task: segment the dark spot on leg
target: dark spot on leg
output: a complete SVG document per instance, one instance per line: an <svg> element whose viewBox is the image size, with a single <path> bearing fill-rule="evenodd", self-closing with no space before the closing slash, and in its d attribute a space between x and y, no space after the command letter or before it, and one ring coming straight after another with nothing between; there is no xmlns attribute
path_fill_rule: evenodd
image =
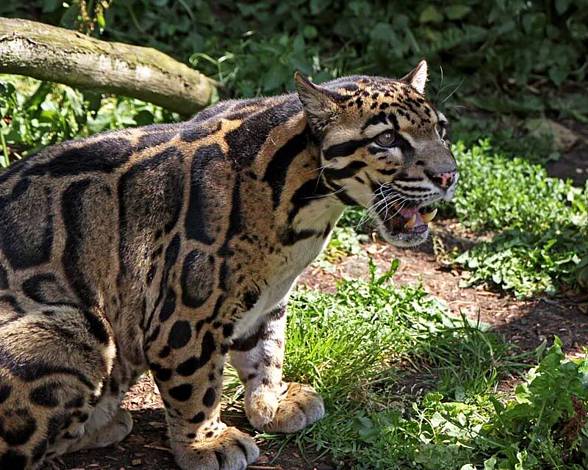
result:
<svg viewBox="0 0 588 470"><path fill-rule="evenodd" d="M176 304L176 295L173 289L169 288L164 302L160 311L159 318L160 322L164 322L169 319L175 310Z"/></svg>
<svg viewBox="0 0 588 470"><path fill-rule="evenodd" d="M36 421L35 420L26 409L18 409L13 411L9 410L5 412L4 417L0 422L0 437L10 446L17 446L26 444L37 429Z"/></svg>
<svg viewBox="0 0 588 470"><path fill-rule="evenodd" d="M243 302L246 309L247 310L249 310L253 308L258 299L258 293L254 291L247 291L244 296Z"/></svg>
<svg viewBox="0 0 588 470"><path fill-rule="evenodd" d="M192 384L182 384L175 387L169 388L169 395L173 398L178 401L185 401L189 400L192 394Z"/></svg>
<svg viewBox="0 0 588 470"><path fill-rule="evenodd" d="M69 401L65 403L65 408L69 409L74 408L81 408L83 407L85 403L85 399L83 395L78 395Z"/></svg>
<svg viewBox="0 0 588 470"><path fill-rule="evenodd" d="M216 399L216 394L215 390L211 387L212 388L208 388L204 395L203 400L203 404L208 407L212 407L213 406Z"/></svg>
<svg viewBox="0 0 588 470"><path fill-rule="evenodd" d="M48 444L46 439L44 439L41 441L33 448L32 453L32 460L34 463L40 461L44 456L47 450Z"/></svg>
<svg viewBox="0 0 588 470"><path fill-rule="evenodd" d="M172 376L172 370L168 368L165 368L155 363L151 363L150 367L155 374L155 376L156 380L161 381L165 381L163 382L170 380Z"/></svg>
<svg viewBox="0 0 588 470"><path fill-rule="evenodd" d="M200 357L193 356L177 366L176 371L179 375L187 376L192 375L196 370L204 366L210 359L213 353L216 349L213 336L208 330L203 337L201 345L201 353Z"/></svg>
<svg viewBox="0 0 588 470"><path fill-rule="evenodd" d="M45 407L51 408L55 407L59 405L59 400L57 394L57 390L60 385L56 383L48 383L35 388L34 388L29 395L31 402L37 405Z"/></svg>
<svg viewBox="0 0 588 470"><path fill-rule="evenodd" d="M87 324L88 331L102 344L108 344L110 337L108 333L104 319L97 313L94 313L87 310L83 310L83 314Z"/></svg>
<svg viewBox="0 0 588 470"><path fill-rule="evenodd" d="M176 349L182 348L190 341L192 334L191 326L189 322L184 320L179 320L175 322L170 331L168 339L168 344L171 348Z"/></svg>
<svg viewBox="0 0 588 470"><path fill-rule="evenodd" d="M205 420L205 416L204 412L199 412L189 421L192 423L197 424Z"/></svg>
<svg viewBox="0 0 588 470"><path fill-rule="evenodd" d="M11 449L6 452L0 456L0 469L23 470L26 468L27 460L26 456L19 452Z"/></svg>
<svg viewBox="0 0 588 470"><path fill-rule="evenodd" d="M9 397L11 393L12 388L11 385L7 384L2 384L4 385L0 385L0 404L1 404L6 401Z"/></svg>
<svg viewBox="0 0 588 470"><path fill-rule="evenodd" d="M161 350L158 355L161 359L168 357L171 352L171 348L167 345L161 349Z"/></svg>
<svg viewBox="0 0 588 470"><path fill-rule="evenodd" d="M76 303L75 299L71 298L65 287L58 281L54 274L50 273L45 273L32 276L22 283L22 290L27 296L36 302L49 305L74 304Z"/></svg>

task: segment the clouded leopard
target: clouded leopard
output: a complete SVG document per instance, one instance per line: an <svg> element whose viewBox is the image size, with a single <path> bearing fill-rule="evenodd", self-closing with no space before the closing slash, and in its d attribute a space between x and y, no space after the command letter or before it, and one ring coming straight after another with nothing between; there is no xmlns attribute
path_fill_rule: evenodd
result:
<svg viewBox="0 0 588 470"><path fill-rule="evenodd" d="M451 198L457 178L456 165L445 138L446 120L423 95L428 68L424 61L401 80L363 76L344 77L318 86L296 73L296 93L274 97L220 102L186 122L117 131L51 147L11 167L0 176L0 469L34 469L53 457L80 449L110 445L124 438L132 428L131 414L119 408L122 397L141 373L150 370L164 399L171 447L181 469L243 469L258 458L258 449L252 437L223 423L220 416L223 366L230 359L245 386L245 412L255 429L273 432L296 432L324 415L323 400L309 385L282 382L286 301L299 273L320 253L345 206L356 205L371 208L385 240L408 247L426 240L431 213L421 208L435 201Z"/></svg>

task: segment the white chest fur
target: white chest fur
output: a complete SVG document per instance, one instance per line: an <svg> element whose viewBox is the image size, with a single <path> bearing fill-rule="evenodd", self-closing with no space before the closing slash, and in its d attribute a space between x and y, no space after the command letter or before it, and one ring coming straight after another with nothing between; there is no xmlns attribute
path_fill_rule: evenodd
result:
<svg viewBox="0 0 588 470"><path fill-rule="evenodd" d="M318 237L314 237L300 241L291 246L287 256L287 260L281 268L276 270L277 274L274 279L270 279L267 287L261 292L259 297L252 309L245 313L241 320L236 324L234 338L244 337L253 333L257 329L261 319L268 313L281 304L285 303L293 286L297 278L302 272L318 255L329 241L330 235L326 238Z"/></svg>

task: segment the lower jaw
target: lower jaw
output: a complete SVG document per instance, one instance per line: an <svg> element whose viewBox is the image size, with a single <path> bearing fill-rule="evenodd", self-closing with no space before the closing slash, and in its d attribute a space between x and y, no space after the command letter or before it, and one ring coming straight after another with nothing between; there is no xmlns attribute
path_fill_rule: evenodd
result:
<svg viewBox="0 0 588 470"><path fill-rule="evenodd" d="M381 235L386 241L395 246L402 247L414 247L426 241L429 235L429 228L427 227L423 230L407 232L402 232L394 233L390 231L382 224L380 224L379 231Z"/></svg>

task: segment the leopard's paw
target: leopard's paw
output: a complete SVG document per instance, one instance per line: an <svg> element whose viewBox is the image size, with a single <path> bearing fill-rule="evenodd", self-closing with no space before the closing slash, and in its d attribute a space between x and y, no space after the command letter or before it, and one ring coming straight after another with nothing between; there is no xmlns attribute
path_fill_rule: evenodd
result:
<svg viewBox="0 0 588 470"><path fill-rule="evenodd" d="M67 452L74 452L78 450L100 448L113 445L125 439L131 433L133 426L133 421L129 411L122 409L118 409L117 413L105 424L92 432L85 434L82 438L75 442L68 448ZM101 417L93 415L87 424L87 428L94 424L101 422Z"/></svg>
<svg viewBox="0 0 588 470"><path fill-rule="evenodd" d="M249 464L255 463L259 456L259 450L253 438L233 427L227 427L218 436L188 444L183 443L173 444L172 447L176 461L180 468L184 470L245 470Z"/></svg>
<svg viewBox="0 0 588 470"><path fill-rule="evenodd" d="M311 386L297 383L286 383L282 390L272 391L259 389L258 393L253 393L246 402L245 407L247 416L251 424L257 429L267 432L294 433L312 424L322 418L325 413L324 404L322 398Z"/></svg>

